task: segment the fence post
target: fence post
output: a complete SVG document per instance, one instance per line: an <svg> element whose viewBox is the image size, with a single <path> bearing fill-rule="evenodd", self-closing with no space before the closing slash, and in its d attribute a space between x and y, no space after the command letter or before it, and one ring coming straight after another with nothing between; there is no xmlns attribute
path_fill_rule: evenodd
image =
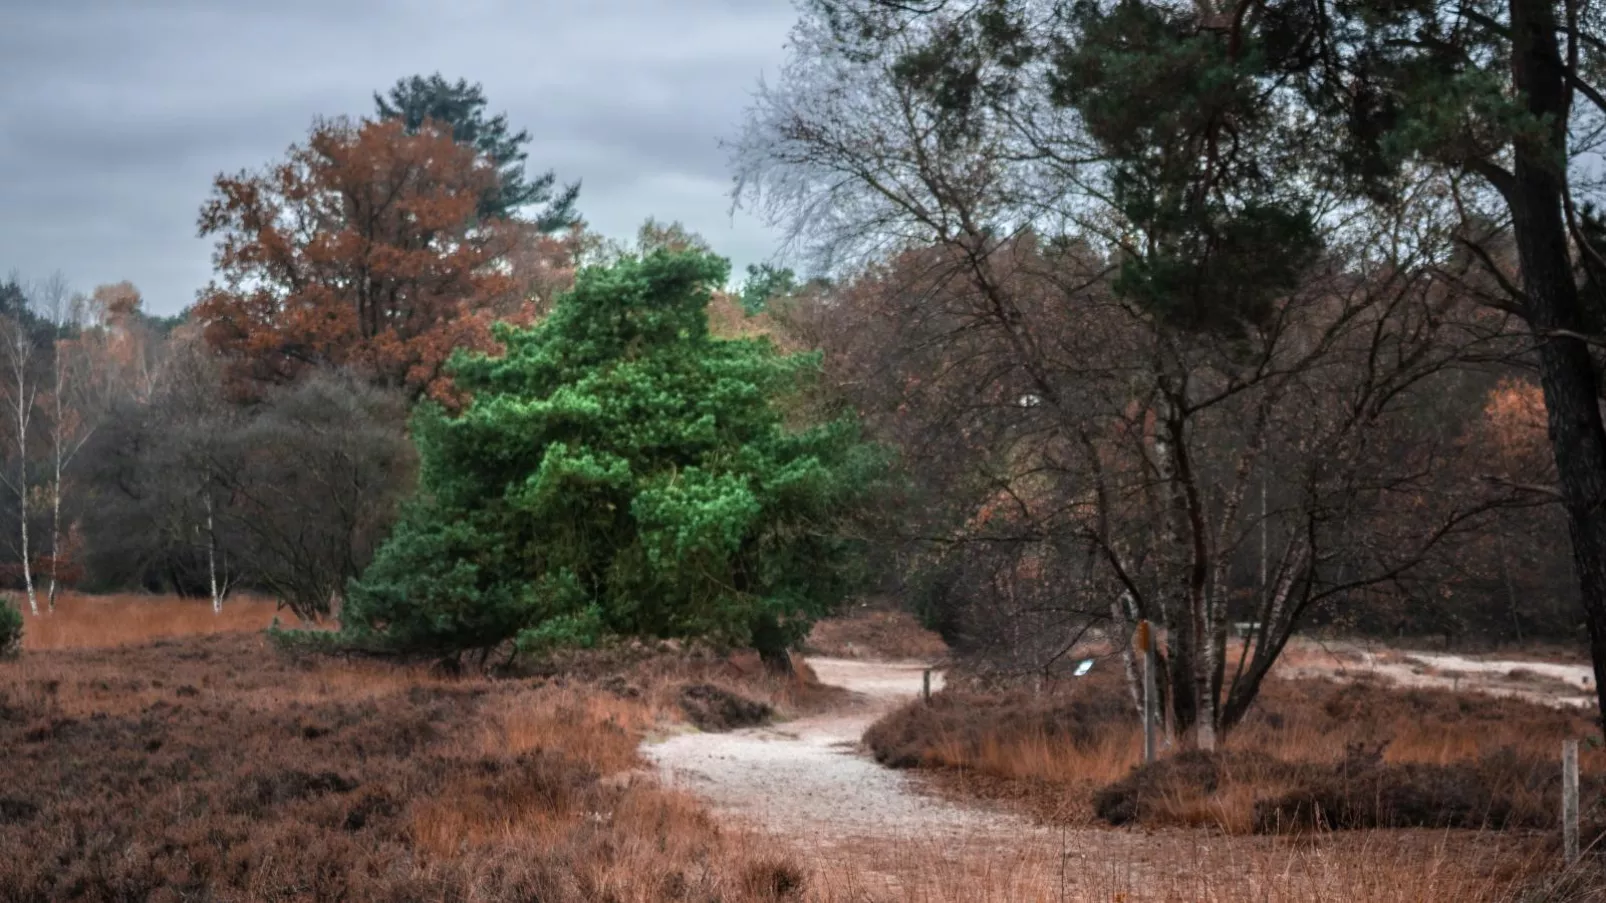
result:
<svg viewBox="0 0 1606 903"><path fill-rule="evenodd" d="M1563 752L1562 813L1565 863L1570 866L1579 860L1579 745L1576 739L1564 740Z"/></svg>
<svg viewBox="0 0 1606 903"><path fill-rule="evenodd" d="M1156 748L1156 712L1157 704L1155 646L1151 627L1147 619L1139 622L1136 633L1136 641L1143 658L1143 696L1142 700L1143 744L1143 760L1145 764L1155 762Z"/></svg>
<svg viewBox="0 0 1606 903"><path fill-rule="evenodd" d="M922 692L922 702L929 704L931 697L931 679L932 669L926 668L923 673Z"/></svg>

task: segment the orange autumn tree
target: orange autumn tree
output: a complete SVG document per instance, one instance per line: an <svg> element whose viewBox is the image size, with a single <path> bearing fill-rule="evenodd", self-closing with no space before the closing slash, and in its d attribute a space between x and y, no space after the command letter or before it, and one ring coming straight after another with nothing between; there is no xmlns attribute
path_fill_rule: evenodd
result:
<svg viewBox="0 0 1606 903"><path fill-rule="evenodd" d="M451 395L441 367L457 347L485 350L492 344L488 326L493 320L526 320L532 313L509 258L529 231L518 220L482 219L477 214L478 202L497 183L498 171L471 146L455 142L449 130L426 125L411 135L397 122L334 120L317 123L305 143L291 147L286 158L262 172L219 176L198 220L202 237L215 237L217 278L202 292L195 311L208 342L228 356L235 390L248 397L265 385L289 382L311 367L353 367L379 385L403 390L411 397Z"/></svg>

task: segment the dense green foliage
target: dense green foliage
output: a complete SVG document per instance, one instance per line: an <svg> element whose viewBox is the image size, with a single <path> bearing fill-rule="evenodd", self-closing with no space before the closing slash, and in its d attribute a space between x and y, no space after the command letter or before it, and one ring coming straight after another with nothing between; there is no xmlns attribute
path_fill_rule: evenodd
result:
<svg viewBox="0 0 1606 903"><path fill-rule="evenodd" d="M769 264L747 266L747 277L743 284L740 297L743 310L750 315L764 311L772 299L787 295L797 290L798 286L795 274L790 268L778 268Z"/></svg>
<svg viewBox="0 0 1606 903"><path fill-rule="evenodd" d="M850 418L795 428L785 406L817 371L817 357L780 355L767 339L725 340L709 335L706 313L711 287L725 281L729 264L709 253L660 251L584 271L549 319L530 329L499 328L505 356L464 355L454 362L457 383L473 401L455 416L431 407L420 409L413 426L422 462L420 495L360 581L353 583L342 619L347 635L359 643L437 655L491 648L515 638L521 648L588 642L602 635L697 637L752 645L774 657L847 593L858 548L838 529L883 471L878 454Z"/></svg>
<svg viewBox="0 0 1606 903"><path fill-rule="evenodd" d="M523 167L527 156L522 147L531 141L528 131L510 132L505 113L487 119L483 112L487 103L481 87L460 79L453 84L437 73L427 77L417 75L398 81L386 95L375 94L377 113L381 119L400 119L411 133L430 120L450 126L456 142L473 146L499 169L498 189L482 200L481 215L506 219L522 208L537 204L542 207L534 220L543 231L554 231L574 225L580 219L574 207L579 191L578 182L556 190L556 175L550 170L529 181Z"/></svg>
<svg viewBox="0 0 1606 903"><path fill-rule="evenodd" d="M8 601L0 601L0 658L14 656L20 651L24 630L24 621L20 610Z"/></svg>

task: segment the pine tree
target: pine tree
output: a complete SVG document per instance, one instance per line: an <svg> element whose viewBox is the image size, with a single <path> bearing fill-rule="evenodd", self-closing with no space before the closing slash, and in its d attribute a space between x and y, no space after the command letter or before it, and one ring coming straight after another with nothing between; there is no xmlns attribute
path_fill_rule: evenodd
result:
<svg viewBox="0 0 1606 903"><path fill-rule="evenodd" d="M446 655L494 648L512 639L523 649L589 642L603 635L710 638L720 643L753 644L772 664L785 665L785 649L848 592L859 549L840 527L870 492L883 469L876 449L862 442L852 418L795 428L787 403L817 372L817 356L781 356L767 339L724 340L710 336L705 308L729 272L725 260L703 252L661 250L585 271L547 320L529 329L499 328L505 356L461 355L453 366L455 380L474 400L456 416L426 405L413 424L422 462L421 493L369 570L352 587L342 621L348 638L361 644Z"/></svg>
<svg viewBox="0 0 1606 903"><path fill-rule="evenodd" d="M549 170L533 179L527 179L524 167L527 155L523 148L532 140L527 130L511 133L506 114L485 117L486 100L481 86L460 79L453 84L437 73L426 77L416 75L399 80L386 95L374 94L379 119L399 119L409 133L416 133L428 119L449 126L456 141L473 147L496 166L500 176L498 184L484 195L480 208L481 217L507 219L525 207L539 205L543 209L533 218L542 232L553 232L568 228L580 220L575 208L580 186L578 182L558 188L555 173Z"/></svg>

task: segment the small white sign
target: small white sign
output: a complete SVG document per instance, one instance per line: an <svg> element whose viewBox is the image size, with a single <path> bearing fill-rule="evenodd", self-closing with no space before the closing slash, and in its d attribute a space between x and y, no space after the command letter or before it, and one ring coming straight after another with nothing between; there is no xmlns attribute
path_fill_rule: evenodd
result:
<svg viewBox="0 0 1606 903"><path fill-rule="evenodd" d="M1073 676L1078 677L1086 675L1091 669L1094 663L1094 659L1086 659L1079 663L1074 672Z"/></svg>

